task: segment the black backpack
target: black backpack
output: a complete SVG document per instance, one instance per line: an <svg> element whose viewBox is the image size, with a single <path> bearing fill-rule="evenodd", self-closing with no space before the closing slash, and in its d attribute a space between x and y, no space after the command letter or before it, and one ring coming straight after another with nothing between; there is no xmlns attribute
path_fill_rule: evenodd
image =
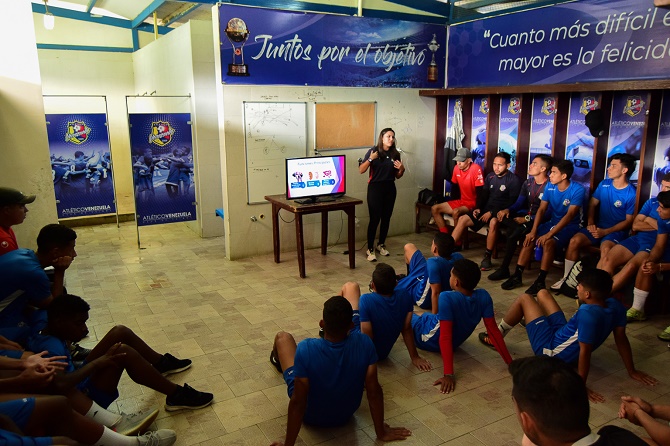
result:
<svg viewBox="0 0 670 446"><path fill-rule="evenodd" d="M418 203L419 203L431 206L440 202L441 197L437 194L431 190L427 188L420 191L418 195Z"/></svg>

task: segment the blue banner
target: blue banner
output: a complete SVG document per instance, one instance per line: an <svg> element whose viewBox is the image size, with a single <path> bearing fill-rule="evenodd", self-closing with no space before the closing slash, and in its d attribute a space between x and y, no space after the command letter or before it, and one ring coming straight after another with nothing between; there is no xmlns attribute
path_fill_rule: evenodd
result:
<svg viewBox="0 0 670 446"><path fill-rule="evenodd" d="M482 171L485 171L486 144L487 134L486 130L489 110L490 111L489 96L473 96L472 120L471 145L472 157L473 161L481 167Z"/></svg>
<svg viewBox="0 0 670 446"><path fill-rule="evenodd" d="M535 156L542 154L551 156L553 147L553 136L555 121L555 116L557 109L556 94L536 94L533 98L533 107L531 125L529 160L529 164Z"/></svg>
<svg viewBox="0 0 670 446"><path fill-rule="evenodd" d="M221 4L218 9L221 47L222 82L229 84L294 85L362 87L436 88L443 88L445 79L446 26L404 21L284 11Z"/></svg>
<svg viewBox="0 0 670 446"><path fill-rule="evenodd" d="M129 114L129 120L131 127L131 147L137 223L140 226L196 220L195 199L195 188L193 176L193 158L190 113L180 114Z"/></svg>
<svg viewBox="0 0 670 446"><path fill-rule="evenodd" d="M105 114L46 114L46 118L53 179L58 214L58 218L67 218L116 213L112 175L112 168Z"/></svg>
<svg viewBox="0 0 670 446"><path fill-rule="evenodd" d="M608 158L617 153L627 153L633 155L636 159L639 166L640 155L645 123L645 117L649 100L649 94L645 91L627 91L615 93L613 100L612 113L608 143ZM630 177L630 181L633 185L637 185L638 175L638 168Z"/></svg>
<svg viewBox="0 0 670 446"><path fill-rule="evenodd" d="M600 107L600 93L572 93L570 101L570 108L566 146L566 151L565 155L566 159L572 161L574 165L574 170L571 180L580 183L585 189L588 196L590 193L590 187L591 171L593 167L593 155L595 139L590 133L585 123L585 115L590 111Z"/></svg>
<svg viewBox="0 0 670 446"><path fill-rule="evenodd" d="M667 79L670 66L670 10L653 6L653 1L625 0L582 0L460 24L449 27L448 87L473 87L478 86L547 84L644 79Z"/></svg>
<svg viewBox="0 0 670 446"><path fill-rule="evenodd" d="M660 190L661 182L662 178L668 173L670 173L670 93L666 91L663 97L662 107L657 141L656 146L656 154L654 167L653 182L651 190L651 197L655 197Z"/></svg>
<svg viewBox="0 0 670 446"><path fill-rule="evenodd" d="M519 115L521 111L521 98L517 95L503 95L501 99L499 130L498 152L504 152L509 154L511 159L510 171L516 172L518 129Z"/></svg>

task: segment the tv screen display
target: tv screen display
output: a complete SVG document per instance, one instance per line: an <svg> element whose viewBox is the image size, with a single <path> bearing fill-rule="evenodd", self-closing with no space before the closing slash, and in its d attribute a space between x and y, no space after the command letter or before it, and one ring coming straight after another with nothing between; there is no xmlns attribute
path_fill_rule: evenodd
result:
<svg viewBox="0 0 670 446"><path fill-rule="evenodd" d="M286 190L288 199L313 199L317 197L323 197L337 195L344 195L346 191L346 158L344 154L335 156L326 156L286 159Z"/></svg>

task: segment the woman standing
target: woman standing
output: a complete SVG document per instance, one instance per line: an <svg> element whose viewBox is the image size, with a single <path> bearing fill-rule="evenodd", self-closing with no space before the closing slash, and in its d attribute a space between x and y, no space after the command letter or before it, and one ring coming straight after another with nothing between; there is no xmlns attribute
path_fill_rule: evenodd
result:
<svg viewBox="0 0 670 446"><path fill-rule="evenodd" d="M367 197L368 206L370 219L367 234L368 241L367 260L372 262L376 260L374 243L377 227L380 226L379 240L376 249L382 256L388 256L389 253L385 246L385 242L396 197L396 189L394 181L402 177L405 170L400 158L400 154L396 148L395 132L390 128L385 128L380 133L377 144L366 153L364 162L359 165L359 170L362 175L370 168Z"/></svg>

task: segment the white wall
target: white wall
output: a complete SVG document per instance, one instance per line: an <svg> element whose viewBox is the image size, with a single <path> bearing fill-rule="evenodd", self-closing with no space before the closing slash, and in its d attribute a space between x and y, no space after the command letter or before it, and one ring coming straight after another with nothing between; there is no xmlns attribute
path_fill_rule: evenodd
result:
<svg viewBox="0 0 670 446"><path fill-rule="evenodd" d="M57 222L56 206L51 175L47 137L42 98L42 88L33 22L33 16L30 2L3 2L3 12L5 19L0 29L0 61L0 135L0 156L2 160L0 164L0 185L15 188L38 196L37 200L29 206L30 211L25 222L14 228L20 247L35 248L35 240L40 228L46 224Z"/></svg>

